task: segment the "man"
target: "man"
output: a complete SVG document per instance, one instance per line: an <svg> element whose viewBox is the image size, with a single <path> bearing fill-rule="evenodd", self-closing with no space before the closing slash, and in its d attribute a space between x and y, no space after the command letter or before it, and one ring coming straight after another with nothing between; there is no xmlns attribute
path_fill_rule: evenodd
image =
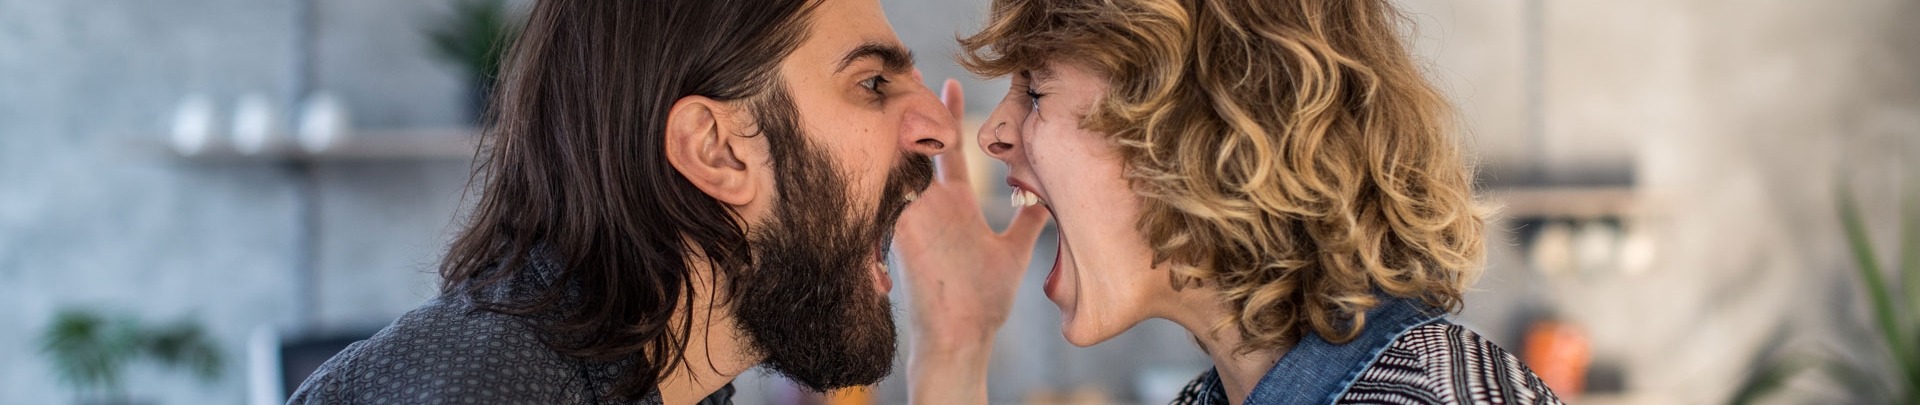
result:
<svg viewBox="0 0 1920 405"><path fill-rule="evenodd" d="M816 390L871 384L890 373L896 337L885 292L892 287L883 264L894 223L910 201L933 180L932 156L959 147L953 114L922 84L875 0L542 0L534 6L501 80L478 202L442 264L442 295L329 360L296 391L292 403L727 403L732 378L759 365Z"/></svg>

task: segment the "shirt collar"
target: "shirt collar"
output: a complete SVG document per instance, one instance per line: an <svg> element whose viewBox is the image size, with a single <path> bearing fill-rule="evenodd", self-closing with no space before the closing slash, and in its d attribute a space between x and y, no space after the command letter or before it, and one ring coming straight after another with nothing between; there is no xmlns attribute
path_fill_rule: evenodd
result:
<svg viewBox="0 0 1920 405"><path fill-rule="evenodd" d="M1336 345L1325 340L1316 333L1308 333L1277 362L1256 385L1245 404L1333 404L1374 361L1381 353L1403 334L1412 328L1441 320L1445 312L1409 299L1390 297L1367 313L1365 325L1358 337L1348 343Z"/></svg>

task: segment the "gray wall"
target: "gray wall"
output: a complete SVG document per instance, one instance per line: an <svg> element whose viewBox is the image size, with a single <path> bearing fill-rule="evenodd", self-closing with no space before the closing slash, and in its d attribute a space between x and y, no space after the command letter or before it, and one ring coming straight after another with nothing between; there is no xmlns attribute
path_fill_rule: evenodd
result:
<svg viewBox="0 0 1920 405"><path fill-rule="evenodd" d="M1647 236L1655 247L1646 272L1548 276L1529 269L1513 235L1489 234L1490 264L1462 318L1479 325L1509 324L1517 308L1546 308L1588 329L1596 357L1624 368L1628 394L1589 398L1586 403L1707 403L1724 401L1735 382L1749 373L1748 360L1775 327L1789 326L1792 350L1865 359L1883 357L1866 339L1864 301L1836 219L1835 187L1844 178L1856 188L1885 263L1893 263L1898 187L1920 188L1920 27L1909 22L1920 15L1920 2L1889 0L1818 2L1779 0L1737 2L1645 0L1595 2L1507 0L1483 1L1403 0L1420 24L1420 53L1434 62L1431 73L1461 105L1473 145L1492 182L1531 175L1550 181L1576 181L1593 172L1632 172L1636 206L1625 224L1629 232ZM1806 372L1794 381L1792 399L1813 403L1853 403ZM1483 328L1508 347L1514 347L1509 326ZM1494 230L1517 230L1518 223L1502 220ZM1482 190L1494 202L1510 190Z"/></svg>
<svg viewBox="0 0 1920 405"><path fill-rule="evenodd" d="M297 172L273 163L192 161L172 157L153 141L165 133L174 104L189 92L211 94L225 112L241 93L263 93L279 101L291 92L293 3L286 1L227 0L155 2L0 0L0 308L0 385L0 403L59 403L70 398L37 351L34 336L59 308L77 305L125 311L156 322L191 316L204 322L230 359L226 377L210 386L147 366L135 367L129 383L135 396L170 403L237 403L243 398L244 340L262 325L294 333L300 325L295 298L306 285L293 279L301 222ZM430 270L466 176L466 162L321 163L312 170L321 230L316 241L320 330L383 324L431 292ZM316 86L347 98L360 127L448 127L460 121L458 82L449 70L422 55L416 24L443 11L435 1L322 1L318 8Z"/></svg>
<svg viewBox="0 0 1920 405"><path fill-rule="evenodd" d="M1432 62L1430 73L1461 105L1472 148L1489 171L1524 176L1528 167L1570 178L1592 170L1631 170L1643 210L1632 226L1652 236L1659 246L1649 273L1560 279L1529 271L1510 234L1490 234L1491 264L1462 318L1511 346L1512 317L1525 307L1550 307L1591 329L1597 354L1625 366L1632 395L1593 402L1697 403L1721 400L1764 331L1783 318L1817 341L1846 338L1824 319L1853 320L1861 313L1844 288L1853 282L1831 213L1833 178L1853 175L1882 243L1892 241L1893 186L1910 177L1920 118L1920 30L1902 22L1920 15L1913 1L1543 1L1530 13L1527 0L1471 1L1407 0L1419 53ZM226 111L242 92L287 97L293 65L291 1L0 0L0 308L0 403L58 403L70 399L37 351L34 336L60 307L83 305L127 311L155 321L191 316L204 321L232 359L226 378L210 385L142 366L129 381L135 395L168 403L235 403L243 400L243 344L252 329L347 331L384 324L432 294L434 265L460 201L469 165L459 160L321 163L307 177L276 163L183 161L153 146L183 94L210 93ZM454 71L426 57L417 28L446 9L436 0L319 0L314 85L345 97L361 128L447 127L460 124L463 95ZM1095 349L1071 348L1058 336L1058 312L1040 296L1036 270L999 340L991 391L997 401L1021 401L1033 390L1093 387L1132 400L1135 379L1148 367L1191 373L1206 366L1181 329L1157 320ZM968 77L948 60L954 35L978 27L984 1L884 0L895 29L918 53L927 78ZM1004 91L1004 81L968 80L970 111L983 114ZM312 241L301 240L302 181L312 180L319 227ZM742 381L744 403L757 403L775 383L754 375ZM299 251L313 248L316 284L294 279ZM318 299L312 324L301 321L296 300L305 290ZM904 398L896 379L882 386L882 398Z"/></svg>

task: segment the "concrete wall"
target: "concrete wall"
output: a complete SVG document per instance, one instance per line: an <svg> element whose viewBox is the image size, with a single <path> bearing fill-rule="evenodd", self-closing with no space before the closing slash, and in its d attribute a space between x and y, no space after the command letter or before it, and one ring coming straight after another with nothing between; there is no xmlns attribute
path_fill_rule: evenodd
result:
<svg viewBox="0 0 1920 405"><path fill-rule="evenodd" d="M1910 1L1801 2L1797 1L1523 1L1458 2L1404 1L1422 25L1421 53L1436 61L1436 79L1445 84L1462 107L1491 184L1515 177L1575 183L1598 172L1630 171L1638 207L1625 224L1628 233L1647 236L1655 248L1645 273L1548 276L1529 269L1513 235L1491 234L1489 269L1463 318L1484 325L1504 323L1518 307L1540 307L1587 327L1597 357L1624 369L1628 395L1592 398L1599 403L1703 403L1725 401L1733 384L1748 373L1747 362L1773 329L1786 325L1795 350L1870 359L1882 355L1866 342L1864 302L1835 217L1835 182L1847 178L1858 191L1885 263L1892 263L1897 190L1920 166L1920 30L1905 22L1920 15L1920 5ZM1788 398L1817 403L1856 402L1803 375ZM1517 343L1499 333L1518 325L1487 328L1509 348ZM1494 228L1518 231L1516 222L1502 222ZM1494 187L1484 191L1492 198L1508 192Z"/></svg>
<svg viewBox="0 0 1920 405"><path fill-rule="evenodd" d="M1478 1L1406 0L1418 52L1432 62L1431 74L1461 106L1472 148L1495 178L1568 179L1593 171L1630 170L1643 210L1628 227L1657 241L1652 270L1638 275L1548 276L1529 270L1512 234L1490 234L1491 264L1462 318L1511 347L1516 316L1528 308L1549 308L1591 329L1597 355L1624 367L1631 396L1601 400L1676 403L1718 402L1765 331L1784 318L1814 341L1841 341L1849 334L1826 320L1863 320L1847 288L1853 281L1831 212L1833 179L1853 175L1882 244L1893 239L1893 186L1910 177L1920 116L1920 30L1902 23L1920 14L1913 1ZM57 403L70 399L38 353L34 336L62 306L85 305L124 310L155 321L195 316L223 343L231 360L226 378L208 386L148 367L137 367L129 384L136 395L166 403L239 403L243 398L242 344L254 328L345 330L381 325L432 294L435 264L469 170L463 161L320 163L308 175L274 163L212 163L177 159L152 146L184 93L212 94L225 112L238 94L260 92L281 100L292 90L292 1L0 0L0 308L0 403ZM314 86L345 97L362 128L446 127L460 124L463 95L455 72L425 56L418 28L446 11L443 1L320 0ZM1037 270L1000 339L992 390L995 399L1017 402L1036 389L1097 388L1129 401L1144 369L1196 371L1206 366L1180 329L1157 321L1097 348L1073 349L1058 337L1058 312L1040 298ZM985 1L884 0L892 22L930 79L968 76L948 60L954 35L977 28ZM1005 89L1004 81L967 80L971 111L984 113ZM756 376L742 381L744 403L758 403L778 384ZM299 251L313 249L316 283L295 279ZM302 240L301 211L310 202L321 225L313 240ZM315 319L303 323L296 298L305 291L316 297ZM882 398L904 399L898 380L883 384ZM309 201L299 185L310 179L315 193Z"/></svg>
<svg viewBox="0 0 1920 405"><path fill-rule="evenodd" d="M210 385L145 366L135 367L128 384L135 396L170 403L238 403L243 397L244 341L251 331L263 325L291 332L300 325L295 297L307 286L292 276L301 236L299 173L274 163L202 162L174 158L154 143L167 129L173 106L187 93L208 93L225 113L241 93L261 93L280 101L291 92L293 7L291 1L70 1L0 0L0 308L0 385L0 403L60 403L71 395L50 372L33 339L59 308L78 305L125 311L155 322L191 316L204 322L229 357L226 377ZM464 161L432 163L320 164L312 172L321 231L314 243L319 279L319 329L379 325L418 303L431 289L431 276L420 273L434 262L467 172ZM424 56L416 26L445 7L434 1L323 1L318 5L317 86L345 97L362 127L445 127L460 122L459 86L451 71Z"/></svg>

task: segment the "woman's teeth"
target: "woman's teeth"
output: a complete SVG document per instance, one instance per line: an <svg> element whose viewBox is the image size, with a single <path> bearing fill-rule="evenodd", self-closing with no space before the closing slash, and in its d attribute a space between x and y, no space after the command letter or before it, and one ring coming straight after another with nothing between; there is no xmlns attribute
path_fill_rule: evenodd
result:
<svg viewBox="0 0 1920 405"><path fill-rule="evenodd" d="M1010 198L1011 206L1016 208L1036 205L1043 203L1035 193L1019 188L1013 188Z"/></svg>

